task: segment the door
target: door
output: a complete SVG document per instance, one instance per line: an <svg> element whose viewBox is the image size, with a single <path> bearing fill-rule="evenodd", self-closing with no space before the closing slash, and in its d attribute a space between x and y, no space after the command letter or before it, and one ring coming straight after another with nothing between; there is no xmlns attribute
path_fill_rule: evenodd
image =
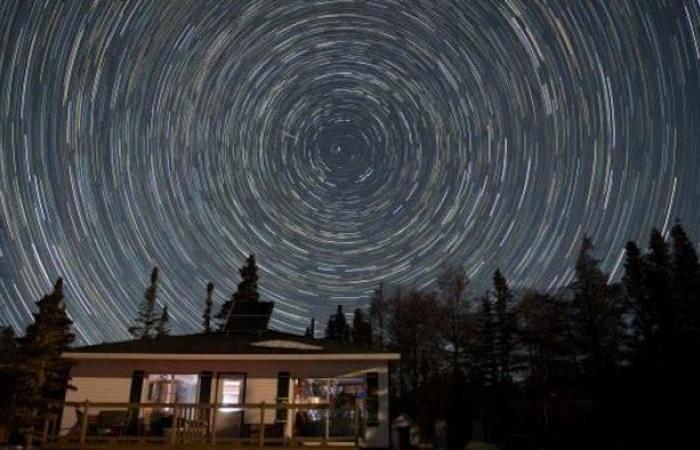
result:
<svg viewBox="0 0 700 450"><path fill-rule="evenodd" d="M245 374L219 374L217 386L217 403L219 406L217 412L216 427L217 439L236 438L240 438L243 421L243 408L239 405L245 403Z"/></svg>

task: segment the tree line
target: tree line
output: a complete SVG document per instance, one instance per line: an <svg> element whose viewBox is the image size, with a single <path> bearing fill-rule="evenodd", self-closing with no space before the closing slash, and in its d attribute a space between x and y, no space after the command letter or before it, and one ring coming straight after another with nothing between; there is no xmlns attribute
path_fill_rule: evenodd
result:
<svg viewBox="0 0 700 450"><path fill-rule="evenodd" d="M501 448L608 449L671 448L691 435L700 387L700 267L694 247L680 223L675 224L667 241L658 230L652 230L648 246L643 250L634 242L627 243L622 282L613 284L600 266L590 237L582 240L571 285L551 293L526 288L515 292L499 269L493 275L491 289L482 295L471 294L467 274L460 267L446 267L432 290L380 286L371 298L368 324L359 310L354 316L361 329L348 325L340 308L328 321L327 338L371 346L377 350L401 352L400 366L391 372L392 417L405 412L417 422L424 438L435 439L435 421L447 421L446 447L460 449L472 439L497 443Z"/></svg>
<svg viewBox="0 0 700 450"><path fill-rule="evenodd" d="M584 238L576 262L573 283L553 293L529 289L513 290L501 270L494 271L491 289L479 296L470 291L470 281L461 267L445 266L433 290L380 285L370 299L368 311L356 308L349 322L341 305L327 320L325 338L373 350L399 352L402 360L391 371L392 418L404 412L414 419L426 439L435 439L435 421L444 420L447 424L446 446L457 449L473 439L496 442L503 448L585 449L590 448L670 448L693 430L693 408L700 397L700 266L695 248L680 224L674 225L668 241L655 229L645 249L630 241L625 248L624 275L620 283L612 283L601 268L591 238ZM58 357L74 340L63 294L63 280L59 278L50 293L38 300L34 319L20 338L8 327L0 335L0 435L12 429L16 437L36 429L42 415L52 412L46 400L62 399L68 384L69 364ZM239 270L241 281L232 295L213 316L214 284L208 282L203 302L202 333L213 333L224 328L234 302L259 301L257 268L253 254ZM135 339L151 339L170 334L168 305L158 306L159 270L154 267L129 334ZM313 324L306 333L313 337Z"/></svg>

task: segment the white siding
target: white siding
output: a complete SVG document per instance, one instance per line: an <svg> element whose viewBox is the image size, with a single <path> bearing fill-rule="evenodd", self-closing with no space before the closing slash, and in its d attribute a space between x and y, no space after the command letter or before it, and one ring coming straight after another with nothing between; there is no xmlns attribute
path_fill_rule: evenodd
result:
<svg viewBox="0 0 700 450"><path fill-rule="evenodd" d="M292 379L301 378L365 377L368 372L377 372L379 376L379 427L367 427L367 447L389 447L389 419L388 378L387 361L367 360L323 361L296 361L292 360L258 361L193 361L179 360L157 361L131 360L82 360L72 370L73 384L78 390L67 392L66 401L83 401L87 399L93 402L128 402L132 373L136 370L142 370L146 373L166 373L197 374L203 371L211 371L214 375L212 382L211 401L215 401L217 378L217 373L246 373L245 403L276 402L278 372L289 371ZM64 411L62 429L69 428L75 421L75 412L71 407ZM259 410L250 410L244 415L246 423L260 423ZM266 423L273 423L275 414L273 409L266 413ZM147 388L144 385L143 396Z"/></svg>
<svg viewBox="0 0 700 450"><path fill-rule="evenodd" d="M131 377L103 377L73 376L71 383L76 389L67 391L66 396L66 401L73 402L83 402L86 400L93 402L128 402L131 382ZM77 422L77 416L74 408L64 408L61 424L61 429L62 433L67 433ZM90 408L90 415L96 414L100 411L109 408Z"/></svg>

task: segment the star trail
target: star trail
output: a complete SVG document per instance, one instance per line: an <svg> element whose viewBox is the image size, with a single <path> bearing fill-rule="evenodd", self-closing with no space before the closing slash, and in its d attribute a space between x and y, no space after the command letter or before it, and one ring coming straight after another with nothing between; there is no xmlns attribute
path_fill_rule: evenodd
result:
<svg viewBox="0 0 700 450"><path fill-rule="evenodd" d="M571 281L574 258L584 233L592 235L604 267L614 280L620 277L624 243L631 238L644 243L652 226L667 232L678 217L695 240L700 234L700 0L532 1L389 0L245 1L2 1L0 14L0 323L20 329L30 321L33 305L59 275L65 277L68 306L79 342L92 343L126 338L153 265L159 265L163 277L158 301L168 303L175 333L198 331L208 281L215 282L217 303L229 297L238 282L237 269L251 252L259 262L261 298L275 301L274 328L302 332L312 315L323 321L338 303L350 310L367 304L369 294L380 282L428 288L447 262L463 265L477 290L499 266L513 284L555 289Z"/></svg>

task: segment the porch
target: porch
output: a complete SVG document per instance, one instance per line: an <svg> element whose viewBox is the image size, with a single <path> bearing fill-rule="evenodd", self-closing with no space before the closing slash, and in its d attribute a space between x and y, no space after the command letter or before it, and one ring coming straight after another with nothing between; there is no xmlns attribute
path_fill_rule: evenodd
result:
<svg viewBox="0 0 700 450"><path fill-rule="evenodd" d="M281 402L272 404L260 403L228 403L206 404L184 403L126 403L84 401L52 403L53 411L74 410L76 419L63 424L60 418L67 414L53 414L46 417L41 431L29 438L47 449L103 449L123 445L131 449L149 449L153 448L184 449L200 448L204 445L210 448L299 448L311 446L321 448L344 446L356 448L363 445L366 432L359 405L334 406L328 403L289 404Z"/></svg>

